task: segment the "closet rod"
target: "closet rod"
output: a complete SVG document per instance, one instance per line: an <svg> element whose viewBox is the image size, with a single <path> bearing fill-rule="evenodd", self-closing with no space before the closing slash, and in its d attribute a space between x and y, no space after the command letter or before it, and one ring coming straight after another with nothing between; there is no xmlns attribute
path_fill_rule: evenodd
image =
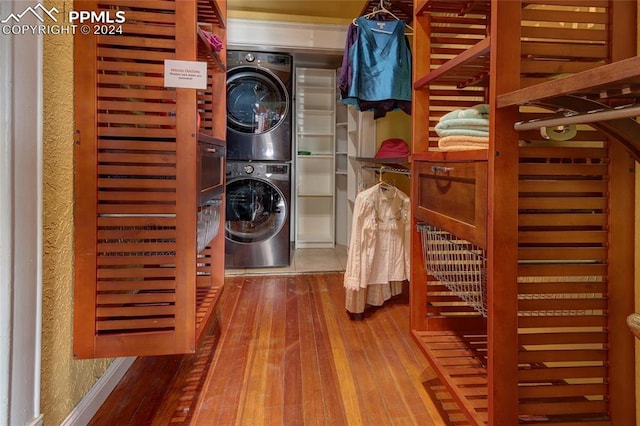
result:
<svg viewBox="0 0 640 426"><path fill-rule="evenodd" d="M640 105L632 106L619 107L611 109L601 109L562 117L534 120L523 122L516 122L513 128L517 131L533 130L545 127L563 126L573 124L583 124L595 122L640 116Z"/></svg>
<svg viewBox="0 0 640 426"><path fill-rule="evenodd" d="M376 171L380 173L393 173L402 174L408 176L411 174L410 170L406 169L399 168L395 168L384 166L379 167L369 166L363 166L363 169Z"/></svg>

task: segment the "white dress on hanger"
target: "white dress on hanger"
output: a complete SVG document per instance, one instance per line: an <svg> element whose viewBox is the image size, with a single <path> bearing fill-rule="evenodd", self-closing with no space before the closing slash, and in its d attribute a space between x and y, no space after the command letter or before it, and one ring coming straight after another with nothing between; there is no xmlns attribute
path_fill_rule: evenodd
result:
<svg viewBox="0 0 640 426"><path fill-rule="evenodd" d="M391 297L402 292L402 282L409 279L410 245L410 206L409 197L397 188L381 183L359 193L355 200L350 245L344 279L344 285L346 289L346 310L353 313L363 313L365 304L380 306Z"/></svg>

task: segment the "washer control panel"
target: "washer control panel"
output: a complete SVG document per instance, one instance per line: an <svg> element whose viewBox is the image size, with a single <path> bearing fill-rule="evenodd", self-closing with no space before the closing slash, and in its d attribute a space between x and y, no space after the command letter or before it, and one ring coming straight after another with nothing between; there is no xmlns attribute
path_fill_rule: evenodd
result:
<svg viewBox="0 0 640 426"><path fill-rule="evenodd" d="M273 163L251 162L241 162L229 161L226 165L226 175L228 180L244 177L260 178L270 180L288 180L290 177L290 164L286 163Z"/></svg>

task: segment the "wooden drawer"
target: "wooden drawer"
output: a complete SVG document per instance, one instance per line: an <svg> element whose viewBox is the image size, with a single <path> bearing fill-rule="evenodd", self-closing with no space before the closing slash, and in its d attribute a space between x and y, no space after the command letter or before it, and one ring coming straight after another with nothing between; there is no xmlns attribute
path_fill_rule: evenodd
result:
<svg viewBox="0 0 640 426"><path fill-rule="evenodd" d="M415 161L414 166L414 175L417 180L417 198L414 213L418 221L424 221L448 231L457 236L485 249L486 247L487 161Z"/></svg>

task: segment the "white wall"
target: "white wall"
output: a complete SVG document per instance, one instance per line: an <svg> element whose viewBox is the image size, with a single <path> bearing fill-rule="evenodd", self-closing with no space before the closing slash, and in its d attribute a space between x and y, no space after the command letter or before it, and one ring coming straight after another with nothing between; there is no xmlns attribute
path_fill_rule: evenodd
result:
<svg viewBox="0 0 640 426"><path fill-rule="evenodd" d="M42 38L28 34L11 36L1 34L0 39L0 424L20 426L39 423L41 282L42 115L41 99L42 87ZM3 20L11 12L21 12L27 3L17 0L3 0L0 4L0 16Z"/></svg>
<svg viewBox="0 0 640 426"><path fill-rule="evenodd" d="M333 25L254 20L229 18L227 24L227 43L229 48L240 49L250 49L270 51L277 50L289 53L304 52L313 52L319 54L323 52L331 53L342 52L345 45L347 25Z"/></svg>

